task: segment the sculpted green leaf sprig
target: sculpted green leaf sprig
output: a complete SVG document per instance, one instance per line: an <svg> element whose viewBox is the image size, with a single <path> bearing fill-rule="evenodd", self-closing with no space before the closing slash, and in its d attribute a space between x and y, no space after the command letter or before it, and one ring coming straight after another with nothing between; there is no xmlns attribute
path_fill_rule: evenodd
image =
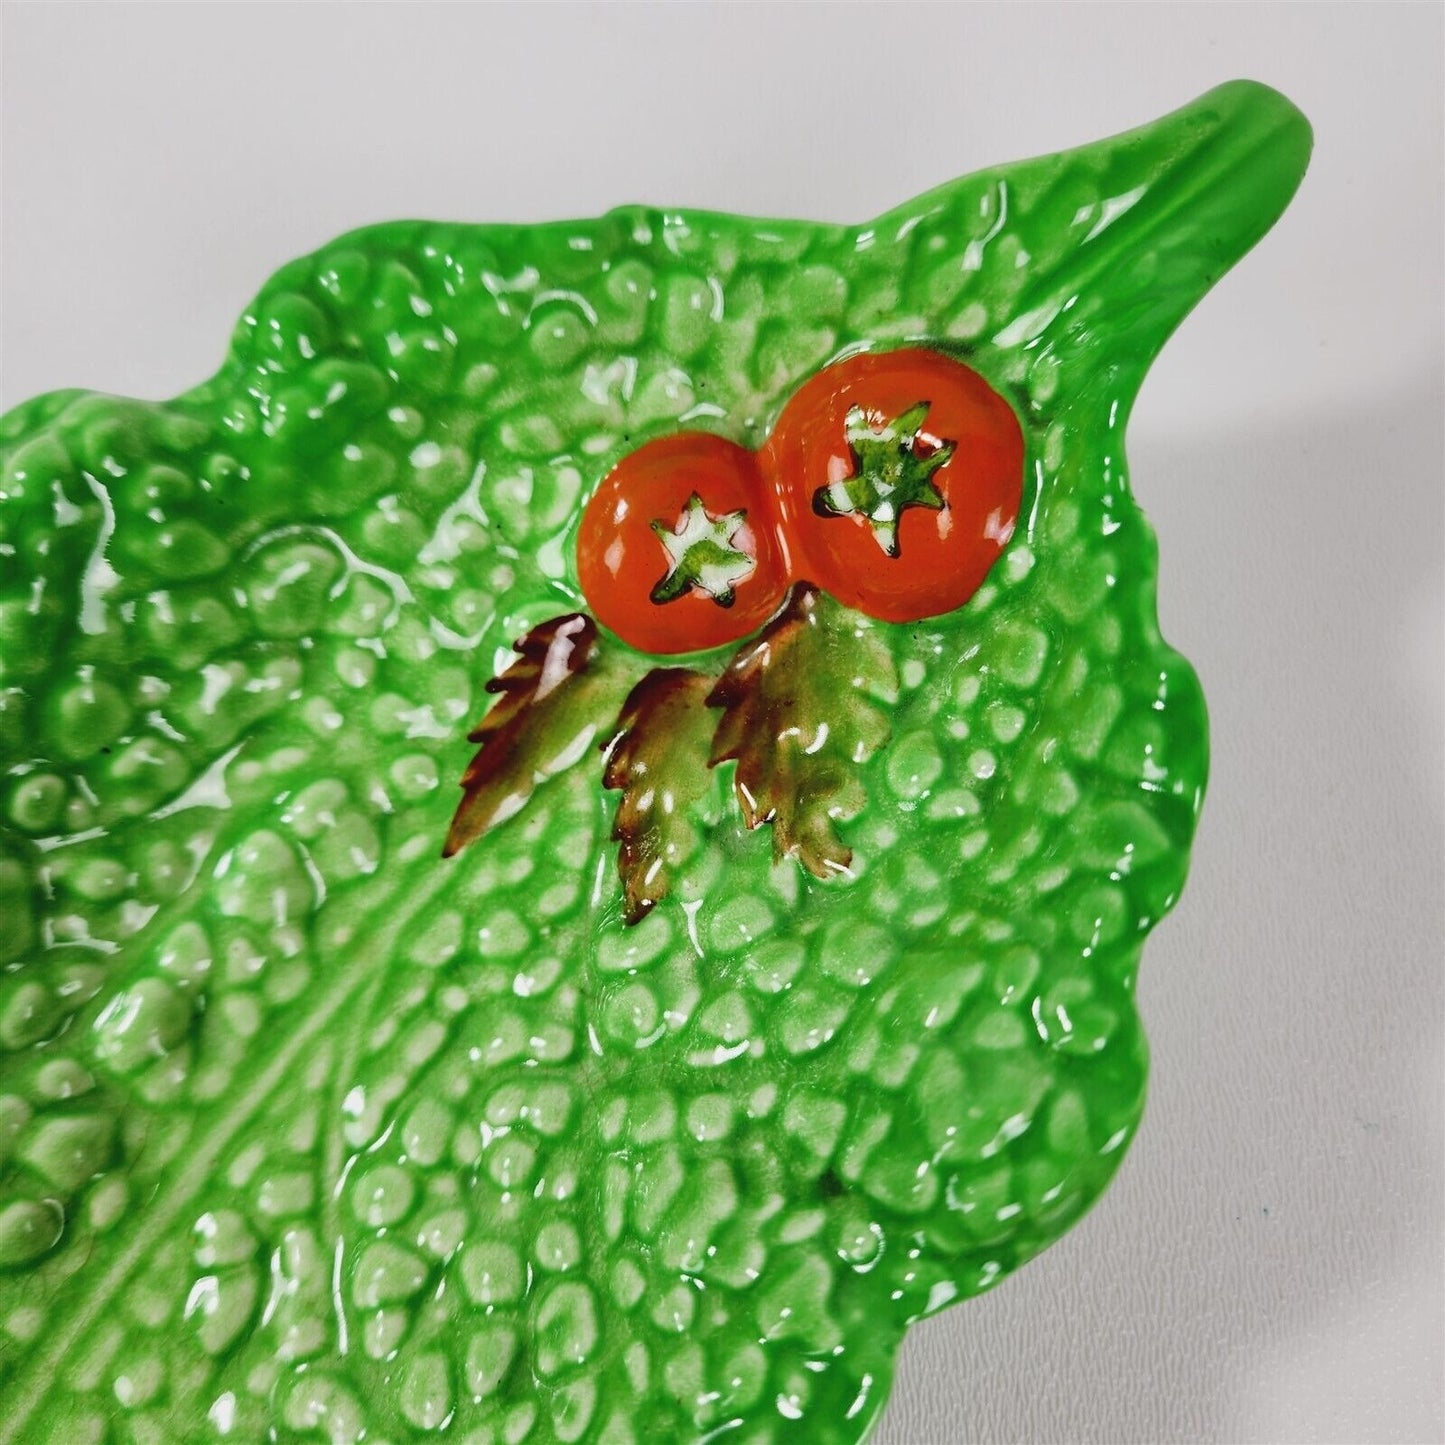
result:
<svg viewBox="0 0 1445 1445"><path fill-rule="evenodd" d="M604 743L603 787L621 793L613 823L626 922L636 924L671 890L675 868L689 858L697 840L691 811L711 791L710 769L735 762L732 791L747 828L773 827L775 855L795 858L817 878L848 873L853 854L836 829L865 805L861 768L890 736L885 706L898 692L892 656L866 617L839 606L808 584L799 584L756 638L741 646L717 675L676 666L650 669L628 694ZM599 712L616 694L621 664L607 658L591 618L575 613L538 625L516 644L520 659L487 686L500 698L468 738L481 746L462 779L462 796L443 853L451 855L520 811L535 787L585 756L587 741L600 731Z"/></svg>

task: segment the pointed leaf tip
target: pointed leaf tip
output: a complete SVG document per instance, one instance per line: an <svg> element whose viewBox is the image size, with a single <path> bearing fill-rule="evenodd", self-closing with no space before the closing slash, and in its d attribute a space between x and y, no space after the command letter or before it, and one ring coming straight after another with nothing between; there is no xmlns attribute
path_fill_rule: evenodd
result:
<svg viewBox="0 0 1445 1445"><path fill-rule="evenodd" d="M1265 235L1287 206L1303 178L1312 149L1311 127L1299 109L1282 94L1258 82L1239 80L1219 86L1189 104L1140 128L1072 150L1005 165L948 183L870 223L870 232L908 236L912 246L955 247L962 280L941 323L976 326L981 308L992 324L977 348L1046 355L1071 374L1060 379L1060 392L1118 367L1135 387L1168 336L1216 282Z"/></svg>

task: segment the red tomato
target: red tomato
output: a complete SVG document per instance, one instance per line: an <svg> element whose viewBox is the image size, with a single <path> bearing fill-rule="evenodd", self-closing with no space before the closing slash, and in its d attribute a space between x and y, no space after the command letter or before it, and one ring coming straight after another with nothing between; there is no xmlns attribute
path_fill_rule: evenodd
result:
<svg viewBox="0 0 1445 1445"><path fill-rule="evenodd" d="M769 618L780 604L787 586L774 499L762 478L755 453L726 440L701 433L681 433L651 442L621 460L604 479L584 511L577 547L581 586L597 620L640 651L665 654L704 650L745 637Z"/></svg>
<svg viewBox="0 0 1445 1445"><path fill-rule="evenodd" d="M908 348L850 357L814 375L787 403L761 455L764 473L775 481L793 571L847 604L883 621L908 622L953 611L973 595L1013 533L1022 497L1024 442L1019 422L1009 404L973 370L935 351Z"/></svg>

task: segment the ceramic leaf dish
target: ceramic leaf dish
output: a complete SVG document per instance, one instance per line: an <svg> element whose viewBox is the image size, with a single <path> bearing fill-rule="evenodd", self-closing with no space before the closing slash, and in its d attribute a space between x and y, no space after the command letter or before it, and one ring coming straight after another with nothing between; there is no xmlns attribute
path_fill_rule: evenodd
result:
<svg viewBox="0 0 1445 1445"><path fill-rule="evenodd" d="M1061 1235L1103 1191L1141 1120L1147 1055L1132 992L1145 935L1178 898L1207 773L1205 708L1194 673L1157 630L1154 541L1129 491L1123 431L1145 369L1182 316L1279 216L1307 164L1309 127L1275 92L1237 82L1132 135L955 181L861 227L622 208L594 221L529 226L393 224L353 233L277 273L242 319L218 375L165 405L67 391L35 399L0 422L0 1442L122 1441L858 1442L880 1413L907 1324L987 1289Z"/></svg>

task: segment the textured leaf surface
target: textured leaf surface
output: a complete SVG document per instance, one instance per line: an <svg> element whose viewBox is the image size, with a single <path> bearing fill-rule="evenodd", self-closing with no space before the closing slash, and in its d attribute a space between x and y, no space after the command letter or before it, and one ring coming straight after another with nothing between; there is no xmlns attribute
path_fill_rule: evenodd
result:
<svg viewBox="0 0 1445 1445"><path fill-rule="evenodd" d="M1236 85L1130 137L957 181L864 227L787 224L640 210L537 228L399 224L347 236L278 273L243 319L218 377L167 405L63 392L0 419L0 1441L400 1440L855 1442L878 1412L906 1322L989 1287L1060 1235L1103 1190L1141 1116L1146 1057L1132 990L1143 936L1177 899L1205 775L1204 711L1194 673L1158 636L1153 541L1127 487L1121 429L1147 363L1177 320L1278 215L1303 170L1309 131L1271 91ZM572 548L580 505L616 455L683 425L757 444L793 387L845 348L916 341L953 348L1014 402L1029 441L1025 519L984 590L954 616L878 630L900 678L888 746L860 766L867 808L850 826L851 876L816 882L732 817L710 828L642 923L623 923L605 793L595 768L567 767L455 860L439 860L484 683L511 664L513 640L579 606Z"/></svg>

